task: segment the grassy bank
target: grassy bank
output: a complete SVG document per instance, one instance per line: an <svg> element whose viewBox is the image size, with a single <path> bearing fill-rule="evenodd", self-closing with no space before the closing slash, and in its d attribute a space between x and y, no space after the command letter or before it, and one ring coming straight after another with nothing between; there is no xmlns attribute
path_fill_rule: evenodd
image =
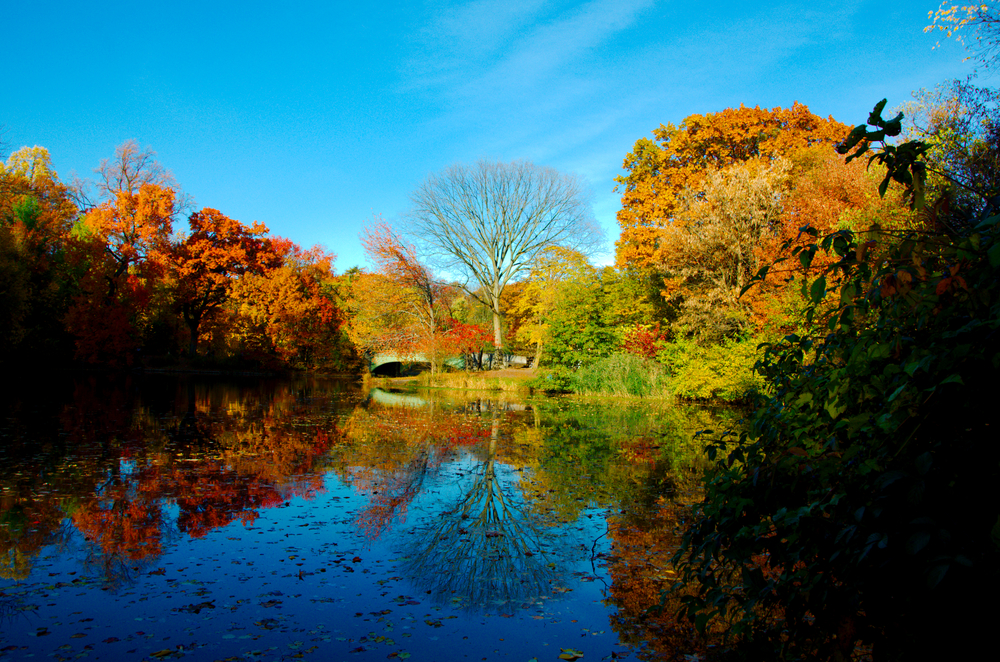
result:
<svg viewBox="0 0 1000 662"><path fill-rule="evenodd" d="M524 369L506 369L498 371L476 372L451 372L432 375L428 372L412 377L389 378L383 377L365 378L368 384L385 388L439 388L480 391L516 393L522 395L529 395L532 389L527 383L534 377L535 371Z"/></svg>

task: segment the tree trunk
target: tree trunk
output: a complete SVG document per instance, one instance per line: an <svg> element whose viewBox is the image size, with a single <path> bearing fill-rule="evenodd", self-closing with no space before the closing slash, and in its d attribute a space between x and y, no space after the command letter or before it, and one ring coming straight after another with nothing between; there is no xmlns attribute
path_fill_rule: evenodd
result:
<svg viewBox="0 0 1000 662"><path fill-rule="evenodd" d="M494 339L494 343L498 354L501 349L502 345L502 330L500 313L495 309L493 313Z"/></svg>
<svg viewBox="0 0 1000 662"><path fill-rule="evenodd" d="M197 356L197 352L198 330L200 326L200 316L196 317L191 317L185 316L185 320L190 332L189 353L192 358Z"/></svg>

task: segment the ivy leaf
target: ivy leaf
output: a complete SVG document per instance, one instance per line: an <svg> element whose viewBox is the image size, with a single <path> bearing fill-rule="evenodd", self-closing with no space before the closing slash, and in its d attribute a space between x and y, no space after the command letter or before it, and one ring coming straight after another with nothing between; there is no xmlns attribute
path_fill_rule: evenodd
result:
<svg viewBox="0 0 1000 662"><path fill-rule="evenodd" d="M1000 266L1000 242L995 242L994 244L987 252L989 260L991 266L995 267Z"/></svg>
<svg viewBox="0 0 1000 662"><path fill-rule="evenodd" d="M826 281L825 276L822 276L814 282L810 289L810 296L813 303L817 304L822 300L825 295L826 289Z"/></svg>
<svg viewBox="0 0 1000 662"><path fill-rule="evenodd" d="M923 549L929 542L931 538L930 534L925 531L919 531L911 535L906 544L906 549L907 553L914 555Z"/></svg>

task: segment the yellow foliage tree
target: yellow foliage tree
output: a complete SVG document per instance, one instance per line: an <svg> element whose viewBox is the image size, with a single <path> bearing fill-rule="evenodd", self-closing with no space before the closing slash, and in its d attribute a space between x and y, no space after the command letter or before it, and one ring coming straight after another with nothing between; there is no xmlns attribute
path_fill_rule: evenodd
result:
<svg viewBox="0 0 1000 662"><path fill-rule="evenodd" d="M575 250L557 246L552 246L543 250L534 261L527 281L512 304L512 313L524 319L518 329L518 340L535 345L535 366L539 365L543 355L543 349L549 333L551 323L550 316L559 306L564 293L564 286L569 282L593 279L596 272L585 255Z"/></svg>

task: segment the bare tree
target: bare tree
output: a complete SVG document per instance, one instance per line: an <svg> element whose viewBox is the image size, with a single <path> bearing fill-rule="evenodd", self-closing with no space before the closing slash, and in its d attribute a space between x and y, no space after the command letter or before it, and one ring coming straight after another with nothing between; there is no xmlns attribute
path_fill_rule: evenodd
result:
<svg viewBox="0 0 1000 662"><path fill-rule="evenodd" d="M92 209L101 201L112 200L119 193L137 194L144 185L154 185L173 190L175 194L174 215L179 216L186 214L193 206L193 200L181 191L173 175L157 161L155 152L148 148L142 149L135 140L128 140L116 148L114 159L103 159L99 168L94 169L98 176L96 186L98 193L97 199L92 197L90 192L93 182L75 176L71 189L74 201L81 210Z"/></svg>
<svg viewBox="0 0 1000 662"><path fill-rule="evenodd" d="M480 161L473 166L455 165L438 175L431 175L413 195L412 231L444 269L465 278L464 289L493 311L494 341L498 349L502 347L501 296L507 284L528 271L537 254L548 246L561 245L588 253L598 248L601 236L590 210L590 205L577 178L523 161L508 163Z"/></svg>
<svg viewBox="0 0 1000 662"><path fill-rule="evenodd" d="M96 171L100 178L97 185L102 196L108 199L120 191L135 193L144 185L151 184L171 188L178 188L171 174L156 161L155 154L150 148L141 149L135 140L128 140L117 147L114 159L104 159Z"/></svg>

